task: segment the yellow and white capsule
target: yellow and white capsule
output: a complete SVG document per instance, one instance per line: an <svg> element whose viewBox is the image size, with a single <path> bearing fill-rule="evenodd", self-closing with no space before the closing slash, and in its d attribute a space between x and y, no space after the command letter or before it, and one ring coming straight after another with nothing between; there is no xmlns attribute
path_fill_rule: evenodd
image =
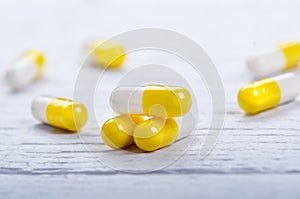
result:
<svg viewBox="0 0 300 199"><path fill-rule="evenodd" d="M33 100L31 108L34 118L42 122L50 125L56 127L64 129L71 131L77 131L82 128L85 124L88 118L88 112L85 106L81 103L66 99L62 98L55 98L44 96L39 96Z"/></svg>
<svg viewBox="0 0 300 199"><path fill-rule="evenodd" d="M101 131L101 136L104 143L112 148L117 149L121 149L131 145L134 144L133 135L134 130L138 124L146 120L146 118L142 116L130 115L120 115L113 118L108 119L102 126Z"/></svg>
<svg viewBox="0 0 300 199"><path fill-rule="evenodd" d="M44 56L40 51L36 50L30 50L26 52L23 55L15 61L8 70L5 78L8 85L13 89L20 89L24 87L39 77L40 77L42 70L44 66L45 60Z"/></svg>
<svg viewBox="0 0 300 199"><path fill-rule="evenodd" d="M287 70L297 66L299 64L300 60L300 43L296 42L288 42L290 43L285 43L280 45L273 49L260 53L249 58L247 65L249 70L255 78L264 77L275 73L278 72Z"/></svg>
<svg viewBox="0 0 300 199"><path fill-rule="evenodd" d="M300 77L293 73L288 73L271 78L264 79L245 86L241 88L238 94L238 101L239 105L243 110L249 114L254 114L275 107L280 104L293 100L299 94L299 90L298 86L300 82L299 78Z"/></svg>
<svg viewBox="0 0 300 199"><path fill-rule="evenodd" d="M88 45L87 43L88 49L92 51L92 61L98 66L106 68L117 68L121 66L124 61L126 56L125 51L125 49L119 44L104 40L98 40L100 41L92 42Z"/></svg>
<svg viewBox="0 0 300 199"><path fill-rule="evenodd" d="M111 98L110 96L111 107L114 111L120 114L127 114L144 115L162 117L176 117L181 116L185 114L190 110L192 103L192 99L187 89L180 87L174 86L152 85L137 87L119 87L112 91Z"/></svg>
<svg viewBox="0 0 300 199"><path fill-rule="evenodd" d="M165 147L171 144L175 141L183 138L187 136L194 130L195 124L195 120L192 114L188 113L182 118L181 125L179 125L178 118L174 119L175 118L167 118L155 117L145 121L141 123L135 128L133 136L134 137L134 141L137 147L144 151L154 151L161 148Z"/></svg>

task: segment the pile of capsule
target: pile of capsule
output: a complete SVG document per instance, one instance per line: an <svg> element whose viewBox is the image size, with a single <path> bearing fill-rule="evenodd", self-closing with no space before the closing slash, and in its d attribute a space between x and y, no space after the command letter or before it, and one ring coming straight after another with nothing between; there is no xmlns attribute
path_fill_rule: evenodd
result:
<svg viewBox="0 0 300 199"><path fill-rule="evenodd" d="M117 87L111 94L110 100L111 102L111 108L119 115L106 121L102 127L102 140L109 146L115 149L122 149L134 144L140 149L144 151L154 151L169 145L175 141L188 135L192 130L194 121L191 113L189 113L192 103L192 99L190 94L185 88L181 87L161 85L146 85L148 86L137 87ZM181 122L184 128L179 128L179 124L178 117L183 117Z"/></svg>
<svg viewBox="0 0 300 199"><path fill-rule="evenodd" d="M46 124L73 132L79 131L86 123L88 119L88 112L84 104L69 99L45 96L39 96L33 99L31 107L34 118ZM14 91L20 91L31 83L35 82L42 77L42 73L45 65L45 56L38 50L29 50L24 53L12 63L6 73L5 80L9 86ZM89 49L92 53L91 57L95 65L106 68L116 68L120 67L125 59L125 51L123 47L118 44L102 40L88 45Z"/></svg>
<svg viewBox="0 0 300 199"><path fill-rule="evenodd" d="M264 78L241 88L238 94L238 102L240 107L248 114L255 114L275 107L280 104L288 102L296 98L300 91L299 87L300 83L300 78L298 72L285 72L291 70L300 64L300 43L294 42L290 42L288 43L282 44L271 50L260 53L249 58L248 63L248 69L256 79ZM270 77L274 75L278 76Z"/></svg>
<svg viewBox="0 0 300 199"><path fill-rule="evenodd" d="M178 139L188 136L193 129L195 124L194 116L189 112L192 104L192 99L190 94L185 88L177 86L155 85L149 85L140 87L119 87L114 90L111 95L111 107L119 115L106 121L102 126L101 133L103 141L109 146L116 149L122 149L134 144L143 151L154 151L169 145ZM67 99L45 96L39 96L33 99L31 108L34 118L46 124L73 132L79 131L86 123L88 119L88 112L84 104ZM8 70L6 76L6 81L13 90L20 90L31 83L42 77L42 73L45 63L44 55L39 50L29 50L16 60ZM92 52L92 60L94 64L105 68L114 69L120 67L125 59L125 51L123 47L117 44L102 40L88 45L88 50Z"/></svg>

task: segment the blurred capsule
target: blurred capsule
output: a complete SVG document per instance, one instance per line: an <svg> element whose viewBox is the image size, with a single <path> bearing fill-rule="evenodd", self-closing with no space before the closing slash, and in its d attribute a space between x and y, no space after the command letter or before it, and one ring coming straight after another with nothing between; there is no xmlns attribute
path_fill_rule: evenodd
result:
<svg viewBox="0 0 300 199"><path fill-rule="evenodd" d="M21 57L14 62L8 70L5 78L7 83L12 89L16 89L16 90L20 89L24 87L36 79L40 77L42 70L44 66L45 60L44 56L40 51L36 50L30 50L26 52L21 56Z"/></svg>
<svg viewBox="0 0 300 199"><path fill-rule="evenodd" d="M89 51L91 50L92 52L91 57L92 55L92 61L97 65L104 68L109 68L111 69L120 67L124 61L126 56L125 51L125 49L119 44L104 40L100 40L95 42L89 42L91 43L87 44Z"/></svg>
<svg viewBox="0 0 300 199"><path fill-rule="evenodd" d="M300 60L300 43L296 42L288 42L290 43L285 43L280 45L275 48L255 55L249 58L247 65L248 65L249 70L255 78L264 77L275 73L278 72L290 69L297 66L299 64Z"/></svg>

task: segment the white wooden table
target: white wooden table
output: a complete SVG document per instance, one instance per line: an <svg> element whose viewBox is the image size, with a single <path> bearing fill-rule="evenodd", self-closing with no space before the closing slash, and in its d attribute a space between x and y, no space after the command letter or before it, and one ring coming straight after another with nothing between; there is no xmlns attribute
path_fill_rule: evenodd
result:
<svg viewBox="0 0 300 199"><path fill-rule="evenodd" d="M11 61L26 49L34 47L44 50L47 58L45 76L42 80L18 93L9 92L2 78L0 86L1 103L0 124L0 198L106 198L110 197L135 198L180 198L184 197L195 198L300 198L300 133L299 100L290 103L249 118L237 107L236 94L241 86L252 81L245 67L245 60L248 55L260 49L271 47L283 41L300 39L300 29L298 24L300 3L298 0L280 0L275 2L270 0L242 1L227 0L223 1L137 1L82 1L37 1L31 0L21 1L0 1L0 36L1 40L0 71L2 75ZM144 27L152 27L170 29L186 35L203 46L216 64L224 83L226 95L226 119L221 138L211 154L202 161L198 156L201 139L188 149L185 155L171 165L151 173L139 174L130 174L114 170L102 164L92 156L92 152L87 151L77 134L68 134L41 124L33 119L30 112L30 104L33 97L42 94L65 97L72 97L77 73L84 56L81 49L83 41L90 37L104 37L108 38L121 32ZM203 111L200 118L209 117ZM98 116L106 118L106 112ZM133 58L127 64L137 61ZM164 64L169 61L161 60Z"/></svg>

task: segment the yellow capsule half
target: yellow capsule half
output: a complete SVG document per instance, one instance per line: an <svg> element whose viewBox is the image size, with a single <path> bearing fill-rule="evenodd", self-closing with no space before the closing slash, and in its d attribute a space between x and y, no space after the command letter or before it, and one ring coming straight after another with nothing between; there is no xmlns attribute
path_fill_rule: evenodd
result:
<svg viewBox="0 0 300 199"><path fill-rule="evenodd" d="M176 139L178 135L178 126L176 122L173 118L153 118L143 122L136 127L134 131L134 141L135 143L141 150L146 151L154 151L161 148L165 147L173 143Z"/></svg>
<svg viewBox="0 0 300 199"><path fill-rule="evenodd" d="M119 116L109 119L102 125L101 134L102 139L105 144L112 148L117 149L121 149L131 145L134 144L133 137L133 132L138 123L140 123L146 120L143 116L125 115L119 115Z"/></svg>
<svg viewBox="0 0 300 199"><path fill-rule="evenodd" d="M33 115L36 119L55 127L57 127L71 131L77 131L81 129L85 124L88 118L88 112L85 106L81 103L72 101L72 100L61 98L53 98L45 96L39 96L33 100L32 105L32 111Z"/></svg>
<svg viewBox="0 0 300 199"><path fill-rule="evenodd" d="M94 62L99 66L106 68L117 68L121 66L124 61L126 56L125 51L125 50L121 45L111 42L103 40L99 40L101 41L95 42L92 46L92 54Z"/></svg>
<svg viewBox="0 0 300 199"><path fill-rule="evenodd" d="M188 90L183 87L175 86L153 85L147 85L149 86L135 87L119 87L115 89L112 93L110 98L111 104L112 109L116 112L120 114L129 114L144 115L160 117L176 117L184 115L189 111L192 105L192 98Z"/></svg>
<svg viewBox="0 0 300 199"><path fill-rule="evenodd" d="M278 84L274 79L270 78L262 80L261 80L245 86L241 88L238 94L238 102L240 107L246 112L250 114L254 114L274 107L278 105L280 102L281 96L281 92L280 88Z"/></svg>
<svg viewBox="0 0 300 199"><path fill-rule="evenodd" d="M172 117L181 116L185 114L190 110L192 103L192 99L189 93L185 88L181 87L172 87L164 86L150 85L145 88L142 99L142 103L143 111L149 115L159 116L163 116ZM165 110L165 114L161 114L164 112Z"/></svg>
<svg viewBox="0 0 300 199"><path fill-rule="evenodd" d="M281 50L284 55L285 59L285 66L284 68L285 70L290 69L298 65L300 61L300 43L296 42L287 42L289 43L282 44L278 46L280 50Z"/></svg>
<svg viewBox="0 0 300 199"><path fill-rule="evenodd" d="M27 51L23 54L21 58L27 58L33 60L36 64L39 69L42 69L44 67L45 63L45 58L42 52L41 52L37 50L29 50Z"/></svg>

